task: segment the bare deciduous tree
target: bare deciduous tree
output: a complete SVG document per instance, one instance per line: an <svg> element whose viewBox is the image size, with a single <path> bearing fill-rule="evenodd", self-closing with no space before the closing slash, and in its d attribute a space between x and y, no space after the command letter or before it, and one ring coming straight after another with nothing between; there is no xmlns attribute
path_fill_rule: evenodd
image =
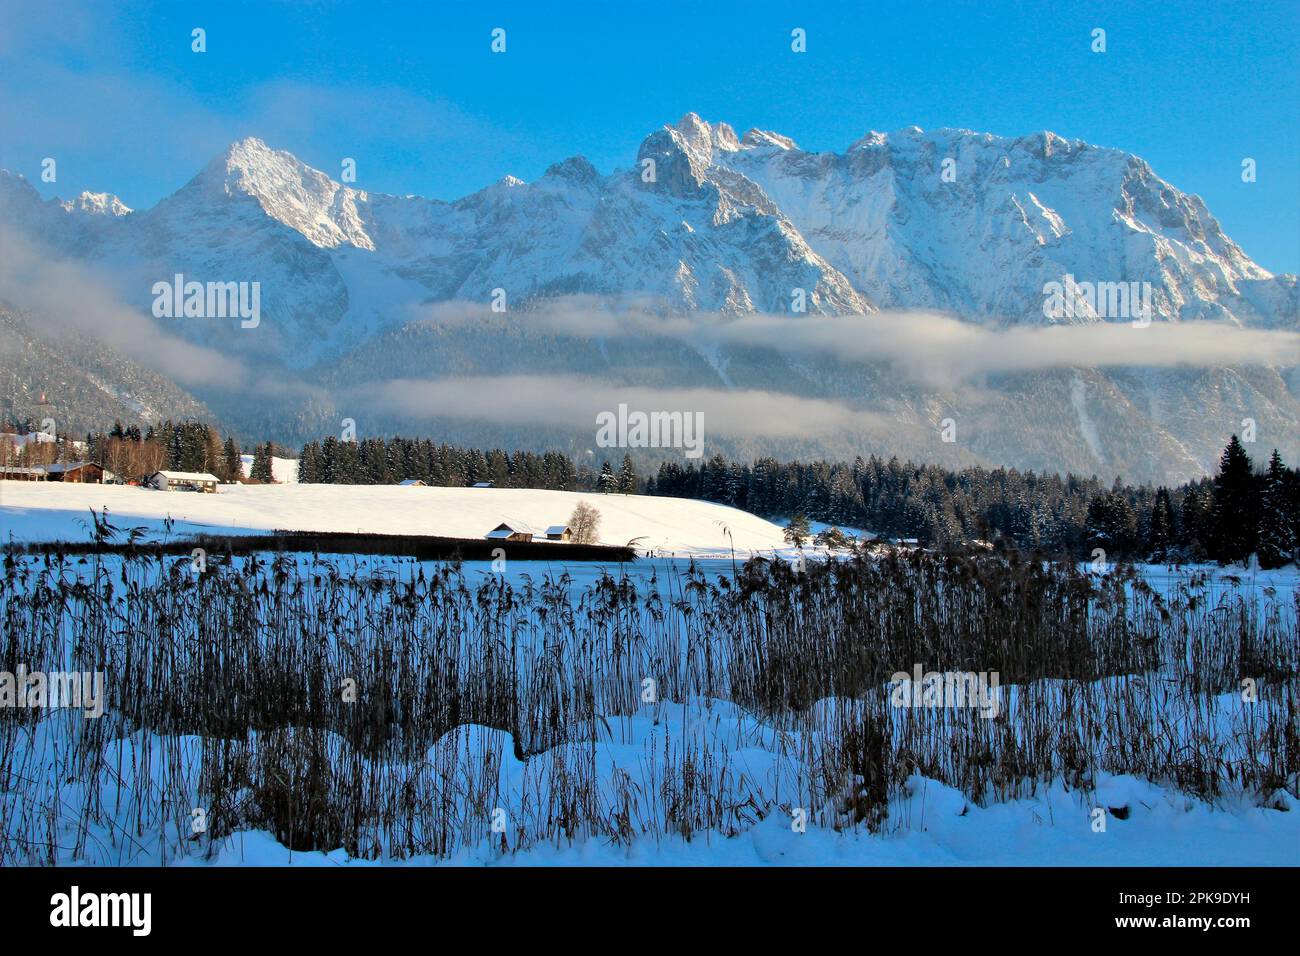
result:
<svg viewBox="0 0 1300 956"><path fill-rule="evenodd" d="M572 536L572 542L580 544L596 544L601 514L595 507L581 500L575 507L568 521Z"/></svg>

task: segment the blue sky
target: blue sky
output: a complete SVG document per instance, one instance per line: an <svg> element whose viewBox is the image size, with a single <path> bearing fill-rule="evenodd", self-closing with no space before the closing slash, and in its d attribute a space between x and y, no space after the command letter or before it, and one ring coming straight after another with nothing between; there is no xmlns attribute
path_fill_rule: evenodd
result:
<svg viewBox="0 0 1300 956"><path fill-rule="evenodd" d="M1015 136L1042 130L1136 152L1178 188L1199 194L1246 252L1270 270L1300 272L1300 2L1064 3L1060 2L740 3L330 3L30 3L0 0L0 166L22 172L47 196L116 191L130 207L145 208L182 185L231 140L255 134L338 178L341 158L356 158L359 188L456 199L509 173L530 180L559 158L582 153L603 171L630 165L645 134L693 109L707 119L780 131L812 150L841 150L868 130L952 126ZM40 161L48 155L58 159L58 183L39 183ZM506 28L507 53L495 56L488 48L493 27ZM808 53L791 53L790 30L807 30ZM192 53L190 30L207 30L207 53ZM1242 158L1257 160L1257 182L1241 182ZM1105 28L1107 52L1092 53L1090 31Z"/></svg>

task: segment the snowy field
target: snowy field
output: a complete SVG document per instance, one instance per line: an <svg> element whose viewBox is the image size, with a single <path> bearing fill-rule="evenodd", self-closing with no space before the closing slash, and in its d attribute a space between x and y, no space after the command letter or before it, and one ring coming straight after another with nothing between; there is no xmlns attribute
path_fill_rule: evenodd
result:
<svg viewBox="0 0 1300 956"><path fill-rule="evenodd" d="M796 833L788 816L771 815L735 837L647 840L623 848L595 839L576 845L542 845L518 854L502 855L487 844L444 862L425 857L403 862L407 865L583 866L921 866L1137 866L1300 866L1300 802L1286 796L1276 808L1261 808L1244 801L1218 807L1133 777L1102 774L1093 797L1101 805L1127 808L1131 813L1123 822L1109 818L1107 832L1097 833L1090 827L1092 802L1056 782L1034 798L976 807L956 789L918 775L909 780L909 798L889 805L897 827L887 834L843 833L813 826ZM349 858L346 852L290 852L265 831L248 831L226 840L214 860L218 865L373 866L374 862Z"/></svg>
<svg viewBox="0 0 1300 956"><path fill-rule="evenodd" d="M83 855L60 857L63 864L123 866L187 865L402 866L1175 866L1300 866L1300 800L1282 790L1265 806L1256 796L1232 791L1211 802L1131 775L1098 774L1095 786L1087 791L1067 788L1060 780L1040 784L1033 796L979 805L951 785L913 773L901 797L892 800L880 831L839 830L810 819L802 828L794 822L801 807L811 814L806 783L810 769L796 734L766 725L727 701L646 705L639 714L602 721L593 743L575 742L521 761L515 757L509 733L469 724L448 734L427 752L430 767L454 752L463 757L465 787L486 788L455 802L453 826L480 830L481 838L444 859L425 854L387 862L352 857L345 851L292 851L264 829L242 829L214 843L209 854L188 840L188 817L180 814L137 834L126 810L90 825L71 813L57 824L63 846L85 845ZM700 768L702 788L717 781L730 807L735 833L701 830L688 840L676 834L653 833L621 843L604 837L560 837L504 852L475 801L502 808L511 826L547 812L536 800L559 765L573 769L589 757L600 785L595 798L613 814L629 790L638 801L630 819L652 819L683 793L670 785L663 768L702 752L722 754L724 763ZM125 768L123 777L106 774L98 790L103 807L132 805L131 793L149 793L146 805L162 796L185 807L204 803L192 787L203 746L199 739L138 734L109 745L110 766ZM60 802L72 808L84 803L83 784L68 779L57 784ZM490 786L475 778L483 767L494 767ZM1217 702L1223 710L1240 709L1232 695ZM50 769L51 788L61 774Z"/></svg>
<svg viewBox="0 0 1300 956"><path fill-rule="evenodd" d="M683 499L539 490L301 484L265 485L221 485L217 495L160 491L126 486L0 481L0 538L22 541L85 540L88 511L108 508L110 521L119 526L143 526L160 535L165 518L174 520L173 534L226 530L244 534L276 530L354 532L480 538L501 522L517 523L538 531L567 521L578 501L588 501L600 511L599 543L614 545L633 543L638 552L681 557L729 556L733 547L739 556L786 550L781 526L740 510L713 503Z"/></svg>

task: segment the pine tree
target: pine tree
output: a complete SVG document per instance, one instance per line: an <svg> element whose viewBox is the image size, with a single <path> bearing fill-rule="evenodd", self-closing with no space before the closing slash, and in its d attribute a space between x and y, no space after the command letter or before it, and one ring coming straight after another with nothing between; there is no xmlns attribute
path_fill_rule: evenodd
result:
<svg viewBox="0 0 1300 956"><path fill-rule="evenodd" d="M1296 545L1300 547L1300 469L1292 467L1286 470L1285 479L1283 484L1285 499L1288 503L1291 523L1291 536Z"/></svg>
<svg viewBox="0 0 1300 956"><path fill-rule="evenodd" d="M1293 512L1297 505L1289 493L1287 472L1278 451L1274 448L1264 480L1258 547L1259 567L1267 569L1284 566L1293 560L1296 543L1293 533Z"/></svg>
<svg viewBox="0 0 1300 956"><path fill-rule="evenodd" d="M268 444L255 446L253 461L250 470L250 478L255 481L269 483L273 481L273 476L271 456L272 446Z"/></svg>
<svg viewBox="0 0 1300 956"><path fill-rule="evenodd" d="M318 481L322 483L341 483L338 474L338 459L340 442L338 438L331 435L322 440L320 466Z"/></svg>
<svg viewBox="0 0 1300 956"><path fill-rule="evenodd" d="M358 443L354 441L339 441L336 446L336 456L333 483L350 485L364 483L364 478L361 468Z"/></svg>
<svg viewBox="0 0 1300 956"><path fill-rule="evenodd" d="M700 476L702 489L701 494L706 500L724 503L728 502L727 478L729 469L726 459L720 454L716 454L702 466Z"/></svg>
<svg viewBox="0 0 1300 956"><path fill-rule="evenodd" d="M1175 540L1174 515L1172 503L1168 490L1162 487L1158 490L1154 506L1151 511L1150 522L1147 537L1147 552L1157 559L1164 559Z"/></svg>
<svg viewBox="0 0 1300 956"><path fill-rule="evenodd" d="M1207 554L1207 543L1210 539L1212 508L1208 492L1196 486L1188 488L1182 499L1179 540L1182 548L1188 557L1193 560L1202 560Z"/></svg>
<svg viewBox="0 0 1300 956"><path fill-rule="evenodd" d="M788 523L783 535L786 542L798 548L802 548L809 538L810 530L808 519L801 513L793 516Z"/></svg>
<svg viewBox="0 0 1300 956"><path fill-rule="evenodd" d="M617 489L617 481L610 464L607 460L603 462L598 481L599 490L606 494L611 493Z"/></svg>
<svg viewBox="0 0 1300 956"><path fill-rule="evenodd" d="M852 547L852 542L846 534L837 527L829 526L815 536L815 543L832 551L846 550Z"/></svg>
<svg viewBox="0 0 1300 956"><path fill-rule="evenodd" d="M463 469L465 476L466 483L471 485L491 480L486 456L481 449L472 449L463 454L464 464Z"/></svg>
<svg viewBox="0 0 1300 956"><path fill-rule="evenodd" d="M318 483L322 482L321 465L321 452L319 442L312 441L304 445L299 457L298 479L299 483Z"/></svg>
<svg viewBox="0 0 1300 956"><path fill-rule="evenodd" d="M618 491L623 494L635 494L637 489L637 477L630 454L625 454L617 481Z"/></svg>
<svg viewBox="0 0 1300 956"><path fill-rule="evenodd" d="M1086 525L1087 544L1091 548L1099 547L1115 555L1129 554L1132 550L1136 541L1136 516L1126 497L1121 492L1111 491L1094 496L1089 503Z"/></svg>
<svg viewBox="0 0 1300 956"><path fill-rule="evenodd" d="M223 448L224 470L223 478L230 482L237 482L243 477L242 464L242 458L239 448L231 437L227 436Z"/></svg>
<svg viewBox="0 0 1300 956"><path fill-rule="evenodd" d="M1236 435L1233 435L1221 458L1219 472L1214 481L1212 520L1213 525L1210 557L1222 563L1245 561L1257 548L1259 519L1258 484L1252 470L1252 464Z"/></svg>

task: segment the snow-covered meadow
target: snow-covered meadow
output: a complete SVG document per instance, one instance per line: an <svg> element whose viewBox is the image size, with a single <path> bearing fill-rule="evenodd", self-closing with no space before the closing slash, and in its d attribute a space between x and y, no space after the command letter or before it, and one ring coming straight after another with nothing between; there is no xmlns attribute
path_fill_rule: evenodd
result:
<svg viewBox="0 0 1300 956"><path fill-rule="evenodd" d="M120 526L148 528L155 537L162 533L164 520L173 520L173 535L228 530L245 534L276 530L352 532L480 538L503 521L539 530L567 522L577 503L587 501L600 511L599 542L615 546L633 542L638 552L669 556L739 556L785 550L782 527L738 509L708 502L682 499L541 490L304 484L221 485L217 494L162 492L130 486L0 481L0 541L86 540L88 511L106 509L111 521Z"/></svg>

